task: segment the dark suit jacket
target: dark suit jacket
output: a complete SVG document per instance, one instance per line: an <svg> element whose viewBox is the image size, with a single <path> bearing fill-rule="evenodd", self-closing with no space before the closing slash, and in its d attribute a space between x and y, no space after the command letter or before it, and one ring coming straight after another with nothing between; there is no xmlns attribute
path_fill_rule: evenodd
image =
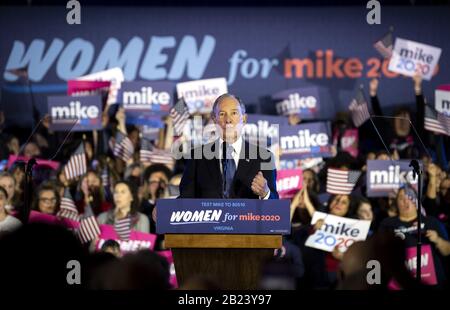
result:
<svg viewBox="0 0 450 310"><path fill-rule="evenodd" d="M180 194L179 198L223 198L223 184L221 168L220 169L221 162L217 155L220 148L219 139L214 142L205 145L193 150L191 158L187 161L182 179L180 185ZM237 198L260 199L251 189L251 183L258 172L261 171L268 184L270 191L270 195L269 199L277 199L279 198L276 188L276 171L273 158L272 153L266 149L258 147L243 140L242 147L237 169L235 173L231 190L230 198ZM205 154L211 154L206 157Z"/></svg>

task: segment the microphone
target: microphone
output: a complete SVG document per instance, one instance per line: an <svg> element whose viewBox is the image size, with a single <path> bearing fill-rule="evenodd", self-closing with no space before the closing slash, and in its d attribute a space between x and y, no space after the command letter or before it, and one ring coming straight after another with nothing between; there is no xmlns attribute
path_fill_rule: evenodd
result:
<svg viewBox="0 0 450 310"><path fill-rule="evenodd" d="M227 198L229 197L225 197L227 185L226 182L226 175L227 171L226 158L226 143L227 142L223 141L222 146L222 161L223 179L223 189L222 194L223 198Z"/></svg>

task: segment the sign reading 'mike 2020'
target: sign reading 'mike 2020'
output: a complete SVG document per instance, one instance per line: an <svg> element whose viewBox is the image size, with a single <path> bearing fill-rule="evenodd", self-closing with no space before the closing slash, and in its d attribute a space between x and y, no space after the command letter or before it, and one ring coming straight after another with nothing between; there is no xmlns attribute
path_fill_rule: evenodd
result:
<svg viewBox="0 0 450 310"><path fill-rule="evenodd" d="M158 214L157 219L157 233L161 234L170 233L178 234L183 233L197 233L206 234L210 233L223 234L290 234L290 207L289 200L228 199L230 200L218 199L161 199L157 201Z"/></svg>

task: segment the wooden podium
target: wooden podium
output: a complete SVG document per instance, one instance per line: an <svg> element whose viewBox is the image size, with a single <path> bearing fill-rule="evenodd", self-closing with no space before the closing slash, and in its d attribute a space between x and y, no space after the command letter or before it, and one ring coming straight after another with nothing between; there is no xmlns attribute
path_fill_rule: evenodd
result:
<svg viewBox="0 0 450 310"><path fill-rule="evenodd" d="M257 289L261 274L263 264L273 256L273 250L282 246L282 235L244 235L222 234L165 234L165 246L172 249L177 278L179 285L183 284L185 280L197 275L208 276L214 280L224 289Z"/></svg>

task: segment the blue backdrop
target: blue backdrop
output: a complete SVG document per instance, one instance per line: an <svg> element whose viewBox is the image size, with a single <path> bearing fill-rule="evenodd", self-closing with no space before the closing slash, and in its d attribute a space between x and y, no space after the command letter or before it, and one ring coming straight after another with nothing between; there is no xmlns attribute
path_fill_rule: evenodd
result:
<svg viewBox="0 0 450 310"><path fill-rule="evenodd" d="M386 70L376 70L381 58L371 45L393 25L396 36L443 48L438 73L430 82L424 82L424 89L429 101L433 100L435 86L450 82L448 26L450 14L449 8L429 7L382 7L382 25L367 25L365 6L338 8L331 7L269 8L223 8L81 7L81 25L67 25L66 20L67 9L62 7L16 8L0 8L0 26L2 30L0 56L2 107L6 112L8 122L25 124L31 121L30 100L26 82L4 71L8 69L28 65L31 84L39 112L46 113L46 96L65 93L68 79L116 66L122 67L127 81L140 80L167 80L175 82L223 76L227 78L230 91L242 97L249 106L250 112L275 114L275 106L270 100L270 95L287 88L319 86L321 99L321 118L331 118L338 110L346 110L355 89L361 83L367 84L368 77L381 72L380 99L383 107L415 101L412 80L403 77L391 78L385 76ZM285 66L285 58L311 63L313 72L309 72L306 67L296 73L295 67ZM343 68L350 57L362 63L361 75ZM336 65L336 58L343 58L341 67ZM332 60L337 67L331 70Z"/></svg>

